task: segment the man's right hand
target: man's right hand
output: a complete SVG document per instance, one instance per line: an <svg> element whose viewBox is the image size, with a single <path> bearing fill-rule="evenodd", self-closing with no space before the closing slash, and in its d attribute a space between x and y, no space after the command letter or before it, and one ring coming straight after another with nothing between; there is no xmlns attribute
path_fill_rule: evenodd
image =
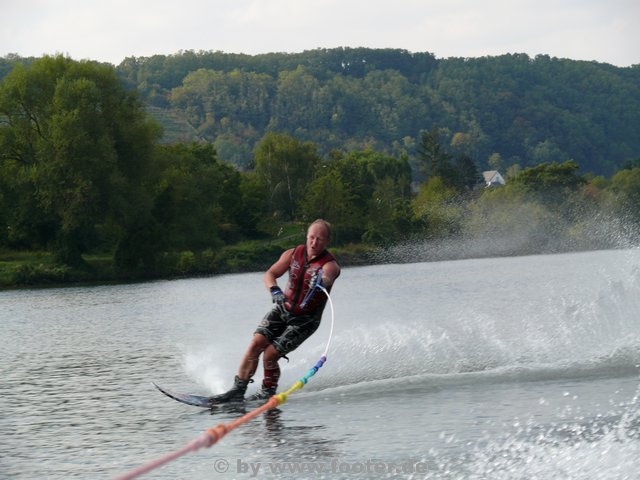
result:
<svg viewBox="0 0 640 480"><path fill-rule="evenodd" d="M283 304L285 300L285 296L282 290L278 286L274 286L270 288L273 303L275 303L279 305Z"/></svg>

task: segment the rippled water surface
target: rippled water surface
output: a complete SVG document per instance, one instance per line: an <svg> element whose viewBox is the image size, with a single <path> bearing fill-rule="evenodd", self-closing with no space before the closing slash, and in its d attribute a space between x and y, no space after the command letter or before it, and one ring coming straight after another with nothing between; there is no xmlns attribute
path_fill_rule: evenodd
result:
<svg viewBox="0 0 640 480"><path fill-rule="evenodd" d="M141 478L457 478L619 479L636 478L640 446L639 366L640 362L640 250L625 250L542 256L345 268L334 290L335 328L327 363L302 391L293 394L285 405L235 430L214 446L183 457ZM0 478L111 478L179 448L210 427L237 418L241 412L229 410L212 413L172 401L155 390L152 381L177 391L203 394L218 393L229 386L254 327L271 305L258 273L124 285L0 292L0 369ZM283 364L282 386L288 387L316 363L328 339L331 316L328 309L319 331Z"/></svg>

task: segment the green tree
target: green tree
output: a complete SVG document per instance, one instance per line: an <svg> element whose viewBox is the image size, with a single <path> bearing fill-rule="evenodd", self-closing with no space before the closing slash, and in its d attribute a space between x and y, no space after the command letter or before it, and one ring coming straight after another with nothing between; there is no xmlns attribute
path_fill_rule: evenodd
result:
<svg viewBox="0 0 640 480"><path fill-rule="evenodd" d="M422 229L427 238L445 238L461 232L464 213L463 205L455 188L444 183L440 177L434 176L422 184L417 195L412 201L412 209L415 221Z"/></svg>
<svg viewBox="0 0 640 480"><path fill-rule="evenodd" d="M357 211L354 208L354 194L351 188L342 178L341 172L333 168L329 172L326 164L322 170L323 174L316 177L309 185L301 204L301 210L306 219L322 218L329 219L334 227L333 243L340 243L347 238L351 238L350 231L351 227L359 222Z"/></svg>
<svg viewBox="0 0 640 480"><path fill-rule="evenodd" d="M372 117L374 130L365 131L366 135L375 137L385 143L400 138L407 133L416 130L416 118L422 118L426 113L425 105L414 100L417 95L416 86L412 84L401 74L392 70L378 71L367 73L362 83L362 93L367 103L367 114Z"/></svg>
<svg viewBox="0 0 640 480"><path fill-rule="evenodd" d="M242 197L240 189L240 174L231 166L217 161L215 149L207 144L176 145L158 147L158 162L161 166L161 173L156 188L156 199L154 209L154 217L161 223L165 247L171 250L194 250L218 247L225 243L237 240L240 233L237 220L242 210Z"/></svg>
<svg viewBox="0 0 640 480"><path fill-rule="evenodd" d="M366 242L379 244L389 244L401 238L411 230L411 211L408 197L402 194L398 184L391 176L386 176L376 182L374 191L368 209L368 219L365 232L361 238Z"/></svg>
<svg viewBox="0 0 640 480"><path fill-rule="evenodd" d="M157 124L149 119L135 93L126 91L116 77L113 68L93 62L77 62L62 56L40 58L27 68L17 65L0 86L0 161L2 172L1 184L17 202L15 208L19 212L8 226L10 230L19 230L24 242L30 246L42 242L53 248L59 260L70 265L83 265L82 254L96 244L100 225L117 225L120 237L137 228L146 216L150 198L145 188L145 177L151 158L153 144L161 134ZM25 215L34 216L29 228L25 229Z"/></svg>
<svg viewBox="0 0 640 480"><path fill-rule="evenodd" d="M238 131L248 127L263 130L267 125L271 117L271 101L275 88L275 80L268 75L236 70L228 72L199 69L185 76L181 86L172 89L169 98L172 106L185 112L192 125L202 134L212 139L223 133L239 133L229 131L229 125L235 125Z"/></svg>
<svg viewBox="0 0 640 480"><path fill-rule="evenodd" d="M240 183L239 187L241 195L243 208L238 217L237 222L241 229L244 235L251 237L256 235L260 225L268 216L268 194L264 184L255 172L245 172L240 175Z"/></svg>
<svg viewBox="0 0 640 480"><path fill-rule="evenodd" d="M274 111L270 128L288 132L292 134L298 131L307 131L311 129L327 127L330 116L330 107L326 97L327 92L316 78L307 72L303 66L299 66L293 71L284 71L280 73L277 84L277 95L274 102Z"/></svg>
<svg viewBox="0 0 640 480"><path fill-rule="evenodd" d="M410 197L411 170L407 158L398 159L372 150L353 151L345 156L321 165L316 171L316 177L307 190L303 204L303 211L309 218L325 213L335 226L337 240L342 242L359 241L364 240L369 242L384 243L391 241L409 228L411 216L408 204Z"/></svg>
<svg viewBox="0 0 640 480"><path fill-rule="evenodd" d="M623 218L631 220L640 224L640 167L619 170L612 178L608 189L613 196L613 202L615 212Z"/></svg>
<svg viewBox="0 0 640 480"><path fill-rule="evenodd" d="M492 153L487 161L488 166L492 169L498 171L502 170L504 166L503 160L501 155L499 153L495 152L493 153Z"/></svg>
<svg viewBox="0 0 640 480"><path fill-rule="evenodd" d="M453 178L455 183L453 184L460 190L465 189L470 190L478 186L481 182L482 178L475 163L471 158L465 155L458 155L454 160L454 170L456 174Z"/></svg>
<svg viewBox="0 0 640 480"><path fill-rule="evenodd" d="M586 183L585 179L578 174L579 166L575 161L570 160L560 164L555 162L549 163L543 163L523 170L513 177L509 184L513 188L521 189L525 191L543 193L547 198L551 192L561 192L566 189L575 190L582 185Z"/></svg>
<svg viewBox="0 0 640 480"><path fill-rule="evenodd" d="M269 204L271 212L282 215L290 219L295 219L298 212L298 205L302 198L307 186L312 179L315 168L320 162L320 157L317 155L315 145L309 142L302 143L287 134L275 133L267 133L258 146L255 154L256 166L256 172L264 184L269 197Z"/></svg>
<svg viewBox="0 0 640 480"><path fill-rule="evenodd" d="M427 179L434 177L439 177L447 186L458 186L460 182L458 173L453 163L453 157L443 147L440 139L441 135L441 130L435 127L429 131L422 131L418 148L418 153L420 169Z"/></svg>
<svg viewBox="0 0 640 480"><path fill-rule="evenodd" d="M446 186L460 190L471 189L478 185L481 179L476 164L466 153L459 153L454 156L444 149L440 140L441 130L435 127L431 131L422 131L418 148L419 162L419 167L428 180L437 176ZM458 133L454 137L454 149L465 150L459 147L466 141L471 142L471 135Z"/></svg>

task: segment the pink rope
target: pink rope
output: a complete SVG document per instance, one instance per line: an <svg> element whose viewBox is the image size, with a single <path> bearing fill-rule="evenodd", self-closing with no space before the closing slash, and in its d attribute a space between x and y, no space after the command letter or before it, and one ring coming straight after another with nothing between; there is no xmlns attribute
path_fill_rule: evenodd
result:
<svg viewBox="0 0 640 480"><path fill-rule="evenodd" d="M159 458L115 478L114 480L130 480L135 478L157 468L190 452L195 451L203 447L209 447L216 443L228 433L267 410L275 408L282 403L274 396L266 403L252 411L233 421L226 424L221 424L209 429L199 437L193 440L183 447L173 452L171 452Z"/></svg>
<svg viewBox="0 0 640 480"><path fill-rule="evenodd" d="M135 478L161 466L189 452L198 450L204 446L208 446L210 440L208 432L193 440L180 449L169 453L157 459L139 467L125 474L115 477L115 480L130 480Z"/></svg>

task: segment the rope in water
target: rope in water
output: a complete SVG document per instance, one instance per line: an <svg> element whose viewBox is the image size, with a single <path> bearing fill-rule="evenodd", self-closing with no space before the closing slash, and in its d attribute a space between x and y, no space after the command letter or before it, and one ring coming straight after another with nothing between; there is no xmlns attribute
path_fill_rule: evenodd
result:
<svg viewBox="0 0 640 480"><path fill-rule="evenodd" d="M226 435L241 425L246 423L264 412L284 404L289 396L294 392L303 388L311 377L323 366L327 359L327 353L332 340L334 325L334 313L333 306L329 292L321 285L317 285L327 296L331 312L331 324L329 336L325 349L317 363L301 378L286 391L271 397L266 403L231 422L224 424L220 424L207 430L183 447L177 450L132 470L125 474L118 476L113 480L129 480L135 478L170 462L190 452L194 452L204 447L209 448L220 440Z"/></svg>

